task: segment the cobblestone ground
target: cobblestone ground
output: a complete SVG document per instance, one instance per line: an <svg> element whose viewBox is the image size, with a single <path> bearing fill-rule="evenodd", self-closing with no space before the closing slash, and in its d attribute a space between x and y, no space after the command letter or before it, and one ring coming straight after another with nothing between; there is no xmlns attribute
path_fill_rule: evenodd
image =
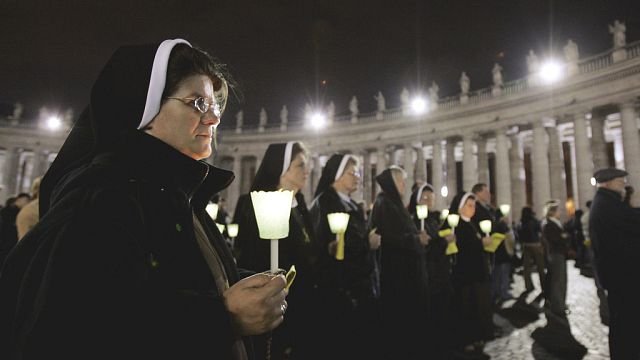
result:
<svg viewBox="0 0 640 360"><path fill-rule="evenodd" d="M579 269L575 268L573 260L567 263L568 278L567 304L571 312L568 316L571 332L574 338L586 348L587 352L582 359L587 360L594 360L609 359L608 338L608 327L601 324L599 312L599 301L593 279L580 275ZM526 360L530 359L541 360L554 360L563 358L548 351L532 338L531 334L537 329L545 326L547 322L544 312L538 312L534 310L530 312L528 321L522 321L522 317L517 318L521 320L508 320L509 316L494 315L494 322L502 328L502 336L486 344L485 351L493 359ZM532 278L537 290L527 295L523 295L519 301L509 300L502 305L501 313L515 311L523 305L525 309L540 309L539 304L534 301L540 290L537 273L533 273ZM511 293L516 297L524 293L524 281L521 275L515 274Z"/></svg>

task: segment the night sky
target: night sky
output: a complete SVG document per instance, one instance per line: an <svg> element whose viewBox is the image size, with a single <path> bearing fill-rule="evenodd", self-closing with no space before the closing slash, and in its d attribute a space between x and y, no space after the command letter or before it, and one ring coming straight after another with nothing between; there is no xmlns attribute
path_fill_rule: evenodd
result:
<svg viewBox="0 0 640 360"><path fill-rule="evenodd" d="M613 46L607 26L617 19L626 23L628 43L640 39L640 0L487 0L463 1L450 0L417 1L226 0L220 1L152 0L100 1L80 0L36 1L0 0L0 112L9 114L15 101L25 104L25 117L35 118L43 105L55 111L74 107L77 115L86 104L91 86L101 68L118 45L128 43L155 42L166 38L183 37L208 50L228 66L238 83L237 96L233 96L223 121L224 126L235 126L235 113L243 108L245 123L256 123L262 106L267 109L270 123L279 121L280 108L287 104L290 122L300 119L305 102L326 104L334 100L337 115L348 114L348 102L354 94L359 100L360 113L375 111L374 96L379 90L384 94L388 108L399 107L399 94L404 86L411 91L428 88L433 80L439 84L441 98L459 93L458 80L463 70L470 76L472 90L490 86L493 62L502 64L505 82L521 77L526 73L526 55L531 48L542 58L551 52L562 56L562 48L570 37L578 44L581 57L602 52Z"/></svg>

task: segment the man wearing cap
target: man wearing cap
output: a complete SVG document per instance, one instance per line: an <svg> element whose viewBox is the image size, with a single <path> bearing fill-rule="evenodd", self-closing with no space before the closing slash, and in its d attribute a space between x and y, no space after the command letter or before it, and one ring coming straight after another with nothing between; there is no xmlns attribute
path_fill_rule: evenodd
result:
<svg viewBox="0 0 640 360"><path fill-rule="evenodd" d="M597 190L592 203L589 218L589 232L593 246L595 270L603 287L607 290L607 298L609 306L610 319L609 343L611 359L640 359L640 347L635 344L637 339L635 327L640 320L639 312L637 306L640 299L632 283L638 279L640 272L636 263L636 258L640 251L640 214L623 202L627 172L623 170L614 168L606 168L597 171L594 175L597 185Z"/></svg>

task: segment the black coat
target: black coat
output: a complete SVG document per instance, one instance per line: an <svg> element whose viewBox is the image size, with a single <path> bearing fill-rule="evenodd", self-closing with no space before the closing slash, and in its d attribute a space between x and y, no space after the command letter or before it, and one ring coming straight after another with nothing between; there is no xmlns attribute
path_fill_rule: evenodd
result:
<svg viewBox="0 0 640 360"><path fill-rule="evenodd" d="M550 254L560 254L566 256L569 250L570 246L570 241L569 234L565 231L563 227L551 220L547 219L544 225L542 230L543 236L543 240L545 243L545 247Z"/></svg>
<svg viewBox="0 0 640 360"><path fill-rule="evenodd" d="M356 303L360 300L374 297L372 278L374 267L374 255L369 246L367 226L363 210L352 200L347 204L338 194L333 187L329 187L313 203L310 211L316 232L316 241L315 250L318 258L317 273L319 286L339 291ZM336 235L332 233L328 223L327 214L335 212L347 212L350 216L345 236L344 253L344 260L337 260L328 251L328 244L336 239Z"/></svg>
<svg viewBox="0 0 640 360"><path fill-rule="evenodd" d="M240 278L232 257L216 227L204 210L208 199L233 181L232 174L185 156L160 140L138 131L132 131L119 152L99 155L85 168L67 176L63 190L54 195L50 208L38 224L13 250L0 277L2 347L3 359L78 358L231 358L234 331L226 307L194 236L193 213L199 220L218 254L231 285Z"/></svg>
<svg viewBox="0 0 640 360"><path fill-rule="evenodd" d="M455 255L456 259L452 268L452 281L455 286L459 287L469 285L473 283L482 282L488 280L489 268L488 257L482 243L482 236L479 230L473 221L465 221L461 218L458 225L455 229L456 244L460 252ZM444 222L442 229L449 228L448 224Z"/></svg>
<svg viewBox="0 0 640 360"><path fill-rule="evenodd" d="M596 267L600 281L605 289L611 290L636 291L627 287L631 286L628 279L638 279L640 275L637 258L640 253L640 212L624 204L620 195L613 191L599 187L594 196L589 215L589 233L592 243Z"/></svg>
<svg viewBox="0 0 640 360"><path fill-rule="evenodd" d="M483 205L480 201L476 201L476 211L472 219L478 229L480 228L479 223L484 220L490 220L492 224L492 229L491 234L495 233L506 234L509 230L506 223L499 221L496 213L496 209L492 208L493 207ZM497 263L511 263L511 257L506 250L505 242L503 240L493 254L487 254ZM485 234L482 234L483 237Z"/></svg>

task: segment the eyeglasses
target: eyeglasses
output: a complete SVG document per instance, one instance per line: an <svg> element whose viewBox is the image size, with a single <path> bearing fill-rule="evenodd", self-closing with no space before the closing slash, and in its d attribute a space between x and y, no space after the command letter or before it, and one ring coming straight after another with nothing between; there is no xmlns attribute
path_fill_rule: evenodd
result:
<svg viewBox="0 0 640 360"><path fill-rule="evenodd" d="M222 115L222 109L219 103L214 101L213 103L209 103L204 97L190 98L166 97L166 99L171 99L178 100L182 102L186 105L190 105L202 114L205 114L211 109L214 115L219 119Z"/></svg>
<svg viewBox="0 0 640 360"><path fill-rule="evenodd" d="M357 178L361 178L361 173L359 171L355 171L353 172L349 172L348 174Z"/></svg>

